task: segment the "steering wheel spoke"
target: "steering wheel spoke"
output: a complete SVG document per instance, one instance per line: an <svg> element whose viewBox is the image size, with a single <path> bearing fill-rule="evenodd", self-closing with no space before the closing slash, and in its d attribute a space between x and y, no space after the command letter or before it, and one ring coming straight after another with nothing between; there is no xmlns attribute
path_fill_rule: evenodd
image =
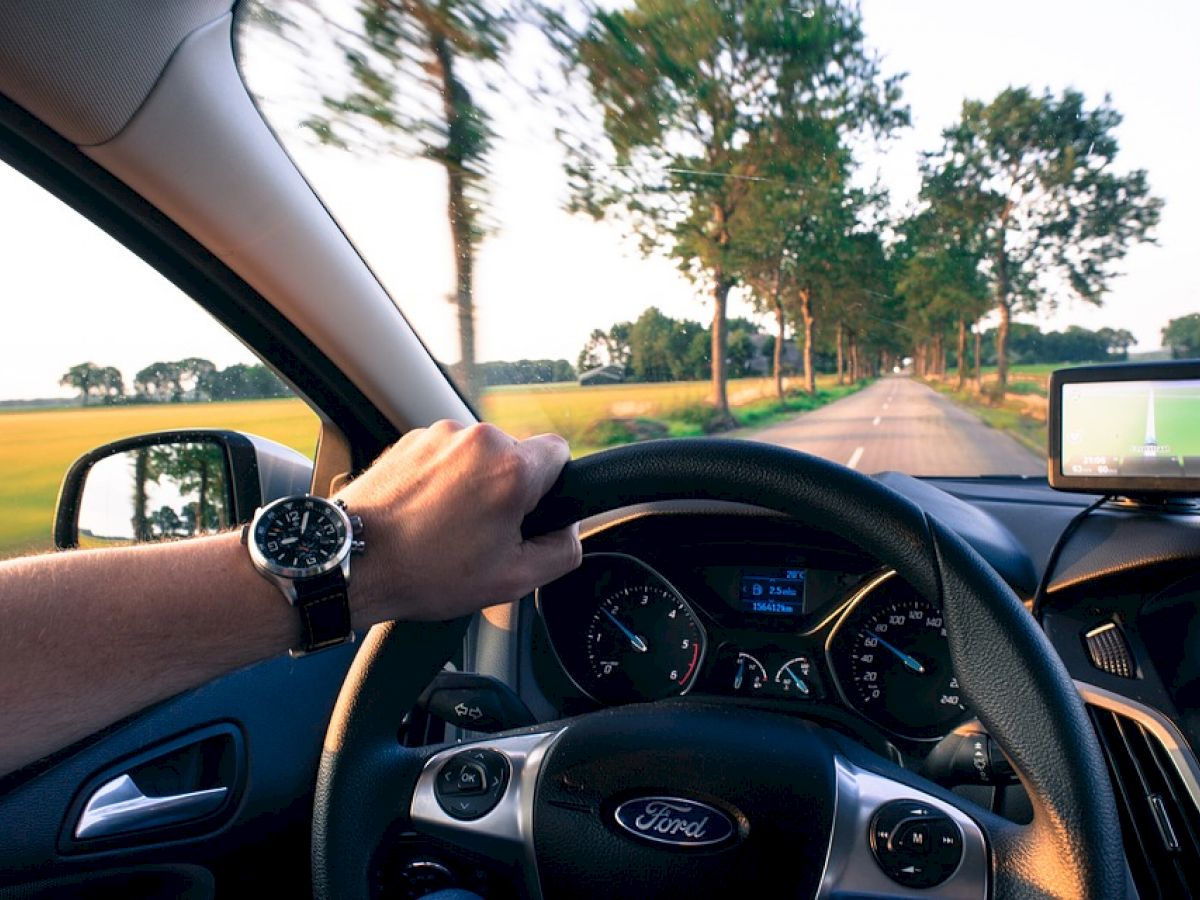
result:
<svg viewBox="0 0 1200 900"><path fill-rule="evenodd" d="M836 757L837 801L829 855L818 896L824 898L855 896L928 897L934 887L939 898L987 898L991 865L982 826L956 806L907 784L862 768L840 756Z"/></svg>
<svg viewBox="0 0 1200 900"><path fill-rule="evenodd" d="M429 759L420 775L411 802L410 822L413 829L508 867L521 879L526 897L541 898L533 838L534 797L542 762L562 730L503 737L441 751Z"/></svg>

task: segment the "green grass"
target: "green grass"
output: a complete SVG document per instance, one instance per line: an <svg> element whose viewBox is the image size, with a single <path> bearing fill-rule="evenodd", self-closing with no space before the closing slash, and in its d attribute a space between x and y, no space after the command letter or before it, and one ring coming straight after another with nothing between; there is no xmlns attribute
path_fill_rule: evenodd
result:
<svg viewBox="0 0 1200 900"><path fill-rule="evenodd" d="M925 380L928 385L970 411L990 426L1008 434L1040 457L1044 457L1047 451L1047 427L1045 420L1026 414L1024 405L1014 398L1007 399L1001 404L995 404L971 390L958 391L950 381L945 383L934 380Z"/></svg>
<svg viewBox="0 0 1200 900"><path fill-rule="evenodd" d="M110 441L141 433L175 428L218 427L251 432L286 444L311 457L314 453L320 422L309 408L299 400L285 399L222 403L180 404L58 409L5 413L0 421L0 471L5 474L0 489L0 558L50 549L52 545L52 520L61 481L71 463L86 451Z"/></svg>
<svg viewBox="0 0 1200 900"><path fill-rule="evenodd" d="M543 432L556 432L569 440L576 457L612 445L650 436L664 428L668 437L694 436L708 433L711 424L710 381L581 387L574 384L562 384L489 388L483 395L481 406L484 417L519 438ZM740 426L766 424L765 416L785 417L811 408L807 400L789 397L787 409L779 409L772 378L731 379L726 386L730 404ZM848 391L835 385L832 375L818 378L818 406ZM793 390L800 379L790 379L787 387Z"/></svg>

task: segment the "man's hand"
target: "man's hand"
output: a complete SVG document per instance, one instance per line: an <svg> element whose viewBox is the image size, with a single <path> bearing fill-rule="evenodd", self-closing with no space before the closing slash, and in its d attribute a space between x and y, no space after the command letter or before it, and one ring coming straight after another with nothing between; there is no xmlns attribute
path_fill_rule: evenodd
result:
<svg viewBox="0 0 1200 900"><path fill-rule="evenodd" d="M483 607L514 600L580 565L581 549L577 527L525 541L519 527L559 475L570 454L565 440L551 434L518 441L487 423L466 427L444 420L428 428L410 431L338 495L365 524L366 552L352 562L350 585L356 627L388 619L441 620L473 612Z"/></svg>

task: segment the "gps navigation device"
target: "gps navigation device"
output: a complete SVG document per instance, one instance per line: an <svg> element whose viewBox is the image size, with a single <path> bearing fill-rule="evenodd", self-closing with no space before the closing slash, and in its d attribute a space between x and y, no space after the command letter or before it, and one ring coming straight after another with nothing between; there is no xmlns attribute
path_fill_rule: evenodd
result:
<svg viewBox="0 0 1200 900"><path fill-rule="evenodd" d="M1058 370L1051 374L1048 388L1049 484L1057 490L1129 496L1190 496L1200 494L1200 360L1171 362L1088 366Z"/></svg>

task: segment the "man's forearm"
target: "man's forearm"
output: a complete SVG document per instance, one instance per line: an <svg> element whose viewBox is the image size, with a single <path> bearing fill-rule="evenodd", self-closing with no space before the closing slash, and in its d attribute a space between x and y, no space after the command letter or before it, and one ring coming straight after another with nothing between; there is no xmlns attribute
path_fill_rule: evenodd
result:
<svg viewBox="0 0 1200 900"><path fill-rule="evenodd" d="M146 707L240 667L280 654L299 643L300 617L274 585L258 575L236 533L213 537L119 549L74 551L0 563L0 774L15 769ZM547 435L519 442L490 426L444 422L410 432L338 494L365 523L366 552L352 560L349 587L351 621L356 631L390 618L436 620L466 615L490 604L512 601L578 565L582 553L576 529L525 540L520 523L554 481L569 455L565 441Z"/></svg>
<svg viewBox="0 0 1200 900"><path fill-rule="evenodd" d="M255 572L236 533L170 544L54 554L0 563L0 692L4 737L0 744L0 773L15 769L152 704L232 670L278 654L296 644L299 620L280 592Z"/></svg>

